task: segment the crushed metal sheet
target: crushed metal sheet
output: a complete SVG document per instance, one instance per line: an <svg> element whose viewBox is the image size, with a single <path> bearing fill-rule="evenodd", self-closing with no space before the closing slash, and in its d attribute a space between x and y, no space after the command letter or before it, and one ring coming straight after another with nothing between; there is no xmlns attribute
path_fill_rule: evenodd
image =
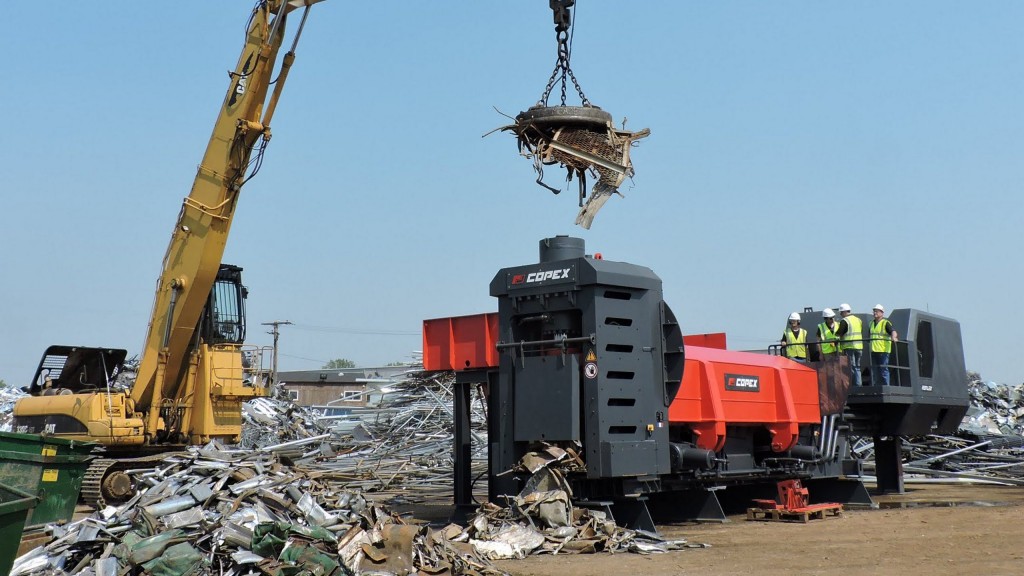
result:
<svg viewBox="0 0 1024 576"><path fill-rule="evenodd" d="M197 573L247 574L253 568L267 573L360 574L380 573L379 567L395 568L394 573L441 573L490 575L499 573L475 550L456 547L447 537L462 535L462 530L429 531L427 527L411 525L389 510L366 501L363 495L282 464L274 454L255 450L234 459L237 468L263 471L248 479L224 484L199 503L191 494L198 485L209 486L211 469L205 466L204 456L217 446L190 449L190 456L158 470L163 479L148 489L160 493L158 498L146 493L117 508L113 515L108 509L94 513L91 517L59 527L62 536L18 559L11 574L37 576L62 574L147 573L174 576ZM233 476L236 471L215 469L213 475ZM172 476L181 481L163 482Z"/></svg>

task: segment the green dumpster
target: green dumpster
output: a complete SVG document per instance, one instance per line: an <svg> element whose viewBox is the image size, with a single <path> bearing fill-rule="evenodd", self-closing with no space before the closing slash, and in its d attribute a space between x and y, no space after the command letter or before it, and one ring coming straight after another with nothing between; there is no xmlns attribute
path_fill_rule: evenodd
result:
<svg viewBox="0 0 1024 576"><path fill-rule="evenodd" d="M88 456L98 444L91 442L87 442L57 438L44 435L8 432L0 432L0 451L10 451L32 453L47 456L68 455Z"/></svg>
<svg viewBox="0 0 1024 576"><path fill-rule="evenodd" d="M95 444L58 439L33 434L0 433L0 483L39 497L39 502L29 514L26 523L26 528L35 528L50 523L58 523L71 520L80 495L82 482L90 459L89 453Z"/></svg>
<svg viewBox="0 0 1024 576"><path fill-rule="evenodd" d="M9 574L16 558L25 524L27 515L39 499L28 493L0 483L0 574Z"/></svg>

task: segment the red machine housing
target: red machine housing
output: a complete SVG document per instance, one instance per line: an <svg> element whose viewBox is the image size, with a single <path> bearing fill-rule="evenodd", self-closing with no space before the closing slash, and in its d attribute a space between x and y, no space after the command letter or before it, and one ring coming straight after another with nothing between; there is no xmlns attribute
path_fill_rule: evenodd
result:
<svg viewBox="0 0 1024 576"><path fill-rule="evenodd" d="M685 365L682 383L668 411L669 425L682 425L692 431L697 447L717 452L724 448L728 435L727 428L735 426L764 426L771 436L771 447L774 452L786 452L797 443L800 425L820 423L818 374L816 370L777 356L725 350L725 334L704 334L685 337ZM473 315L425 320L423 330L424 369L430 371L497 368L498 313Z"/></svg>
<svg viewBox="0 0 1024 576"><path fill-rule="evenodd" d="M797 442L800 424L817 424L821 421L817 371L781 357L687 345L685 349L685 365L682 383L669 409L669 424L687 426L693 433L698 447L717 452L724 448L727 437L727 426L764 426L772 436L771 447L774 452L783 452L792 448Z"/></svg>

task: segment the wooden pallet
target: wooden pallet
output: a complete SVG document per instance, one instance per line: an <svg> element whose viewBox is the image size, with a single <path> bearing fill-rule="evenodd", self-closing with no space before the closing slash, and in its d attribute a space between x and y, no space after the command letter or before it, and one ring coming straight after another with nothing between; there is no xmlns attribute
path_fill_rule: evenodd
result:
<svg viewBox="0 0 1024 576"><path fill-rule="evenodd" d="M801 522L806 523L810 520L817 519L824 519L829 512L831 516L841 516L844 507L840 504L819 504L809 506L805 508L789 509L755 507L747 509L747 520L755 520Z"/></svg>

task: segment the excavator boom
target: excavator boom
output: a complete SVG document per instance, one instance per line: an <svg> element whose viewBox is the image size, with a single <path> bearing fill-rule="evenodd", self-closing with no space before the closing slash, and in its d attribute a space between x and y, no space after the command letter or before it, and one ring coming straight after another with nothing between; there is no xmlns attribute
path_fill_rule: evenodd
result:
<svg viewBox="0 0 1024 576"><path fill-rule="evenodd" d="M250 18L245 45L230 79L229 86L190 193L184 200L163 262L137 379L131 393L137 409L146 412L166 399L175 399L181 395L203 310L218 272L242 186L259 166L264 148L270 137L270 120L294 56L293 51L285 55L279 69L275 68L279 49L283 42L289 11L317 2L296 0L289 2L264 2L256 6ZM276 71L278 79L269 103L266 99Z"/></svg>
<svg viewBox="0 0 1024 576"><path fill-rule="evenodd" d="M182 203L161 268L149 323L134 382L127 391L117 377L126 353L121 349L59 346L49 348L31 386L25 388L32 395L16 402L12 424L18 432L55 434L70 439L94 441L112 448L160 450L189 443L203 443L215 438L231 442L240 440L242 402L265 393L267 380L262 370L261 351L244 348L246 288L241 284L241 268L221 263L242 186L257 172L271 135L270 123L294 58L294 51L311 5L322 0L259 0L250 15L244 45L234 70L229 73L229 85L190 192ZM290 12L304 7L290 50L279 58Z"/></svg>

